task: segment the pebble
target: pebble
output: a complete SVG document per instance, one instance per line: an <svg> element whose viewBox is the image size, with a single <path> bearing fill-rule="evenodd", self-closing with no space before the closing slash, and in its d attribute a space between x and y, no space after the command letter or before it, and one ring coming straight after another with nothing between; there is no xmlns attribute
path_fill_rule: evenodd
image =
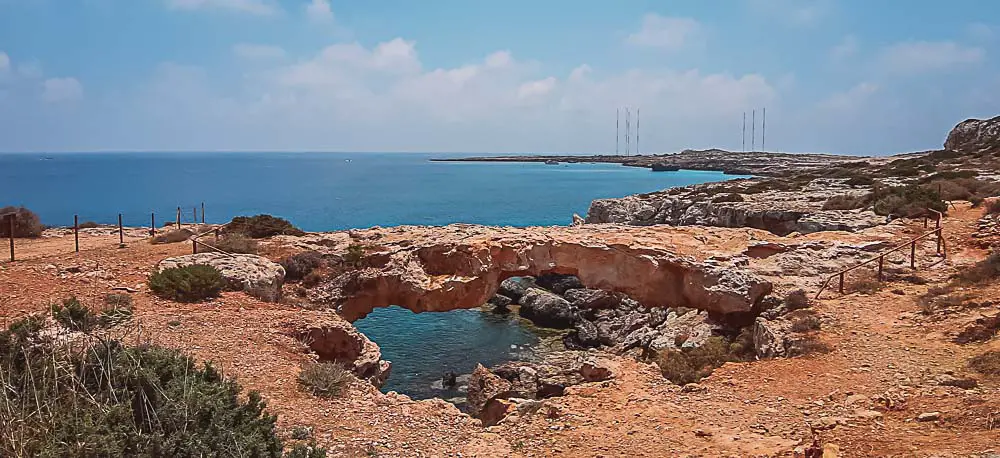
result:
<svg viewBox="0 0 1000 458"><path fill-rule="evenodd" d="M940 412L925 412L917 416L916 420L920 422L936 421L940 419Z"/></svg>

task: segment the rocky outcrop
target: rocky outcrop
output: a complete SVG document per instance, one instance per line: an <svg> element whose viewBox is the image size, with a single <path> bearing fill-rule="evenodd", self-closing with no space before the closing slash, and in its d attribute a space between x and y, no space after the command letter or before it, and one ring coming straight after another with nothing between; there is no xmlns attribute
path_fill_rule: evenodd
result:
<svg viewBox="0 0 1000 458"><path fill-rule="evenodd" d="M1000 115L987 120L971 119L963 121L951 130L944 144L946 149L965 154L972 154L984 151L1000 150Z"/></svg>
<svg viewBox="0 0 1000 458"><path fill-rule="evenodd" d="M593 230L592 226L555 228L489 228L465 225L454 225L441 228L427 228L425 237L420 237L424 228L396 228L400 235L372 231L372 244L366 251L365 268L344 273L308 291L308 300L334 307L350 321L364 316L377 307L398 305L416 312L478 307L486 302L501 288L502 294L513 299L519 294L527 294L530 288L500 286L509 277L537 276L552 273L575 275L581 284L591 288L619 292L651 307L691 307L724 314L750 311L757 302L771 290L771 285L737 263L714 261L698 262L695 257L678 255L667 240L656 240L655 244L626 242L621 228L610 227ZM330 242L340 234L304 236L298 244L318 251L339 249L337 244L353 241Z"/></svg>
<svg viewBox="0 0 1000 458"><path fill-rule="evenodd" d="M818 180L800 191L772 191L739 194L743 201L717 201L713 197L721 185L708 185L677 188L667 191L608 199L599 199L592 202L586 218L586 223L615 223L641 226L645 225L666 224L678 226L695 225L725 227L748 227L766 230L778 235L785 235L795 232L803 234L824 231L856 231L885 223L885 218L868 211L823 210L822 205L828 199L836 195L867 192L844 185L841 180ZM750 182L738 180L725 190L738 192L747 188Z"/></svg>
<svg viewBox="0 0 1000 458"><path fill-rule="evenodd" d="M478 364L471 376L468 387L467 397L469 406L472 412L478 416L483 410L489 401L508 397L513 394L511 383L495 374L481 364Z"/></svg>
<svg viewBox="0 0 1000 458"><path fill-rule="evenodd" d="M557 295L540 289L531 289L520 300L519 314L540 326L559 329L572 326L574 319L575 311L568 301Z"/></svg>
<svg viewBox="0 0 1000 458"><path fill-rule="evenodd" d="M226 282L228 290L243 291L253 296L269 301L278 301L281 297L281 290L285 275L284 267L261 256L246 254L236 254L230 255L214 252L173 257L165 259L156 266L157 272L169 268L182 267L192 265L210 265L219 271Z"/></svg>
<svg viewBox="0 0 1000 458"><path fill-rule="evenodd" d="M285 333L307 346L322 361L335 362L345 366L361 379L367 381L380 388L390 374L391 362L382 360L380 348L352 325L340 319L330 319L317 322L285 323Z"/></svg>

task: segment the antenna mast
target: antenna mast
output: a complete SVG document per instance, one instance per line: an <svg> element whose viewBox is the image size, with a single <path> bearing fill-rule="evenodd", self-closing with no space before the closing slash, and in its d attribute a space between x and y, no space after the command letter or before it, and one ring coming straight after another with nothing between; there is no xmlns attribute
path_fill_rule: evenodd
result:
<svg viewBox="0 0 1000 458"><path fill-rule="evenodd" d="M638 155L642 153L640 153L639 142L639 108L637 108L636 127L636 154Z"/></svg>
<svg viewBox="0 0 1000 458"><path fill-rule="evenodd" d="M625 108L626 112L626 150L625 155L628 156L630 155L630 109L627 107Z"/></svg>
<svg viewBox="0 0 1000 458"><path fill-rule="evenodd" d="M619 135L620 130L619 126L620 122L619 120L620 118L620 108L616 108L616 148L615 152L617 157L619 154L619 143L620 133Z"/></svg>
<svg viewBox="0 0 1000 458"><path fill-rule="evenodd" d="M741 149L742 147L742 152L746 152L745 143L745 129L746 125L745 120L745 111L743 112L742 127L742 144Z"/></svg>
<svg viewBox="0 0 1000 458"><path fill-rule="evenodd" d="M762 151L766 151L765 145L766 133L766 107L763 108L762 130Z"/></svg>
<svg viewBox="0 0 1000 458"><path fill-rule="evenodd" d="M755 110L756 109L752 110L752 133L751 148L751 152L755 151Z"/></svg>

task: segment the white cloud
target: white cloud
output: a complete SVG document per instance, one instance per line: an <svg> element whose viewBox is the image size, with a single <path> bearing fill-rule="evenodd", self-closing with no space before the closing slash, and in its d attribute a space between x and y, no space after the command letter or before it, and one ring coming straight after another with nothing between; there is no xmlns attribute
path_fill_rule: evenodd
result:
<svg viewBox="0 0 1000 458"><path fill-rule="evenodd" d="M748 0L747 5L751 10L768 18L776 19L786 24L798 27L803 27L816 25L831 14L834 8L830 0Z"/></svg>
<svg viewBox="0 0 1000 458"><path fill-rule="evenodd" d="M83 88L79 81L71 77L53 78L46 79L43 83L42 99L46 102L53 103L77 100L83 98Z"/></svg>
<svg viewBox="0 0 1000 458"><path fill-rule="evenodd" d="M556 84L556 78L552 77L548 77L540 80L532 81L523 83L518 87L517 94L518 99L532 99L542 97L549 94L552 91Z"/></svg>
<svg viewBox="0 0 1000 458"><path fill-rule="evenodd" d="M671 50L682 49L700 36L702 27L698 21L690 18L660 16L654 13L648 13L643 18L640 31L630 34L627 40L631 45L661 48Z"/></svg>
<svg viewBox="0 0 1000 458"><path fill-rule="evenodd" d="M209 8L214 9L223 9L236 11L259 15L269 15L278 11L278 7L272 3L264 0L167 0L167 6L174 9L193 10Z"/></svg>
<svg viewBox="0 0 1000 458"><path fill-rule="evenodd" d="M10 67L10 60L8 55L4 52L0 50L0 72L5 72L9 71Z"/></svg>
<svg viewBox="0 0 1000 458"><path fill-rule="evenodd" d="M497 68L501 68L510 65L512 61L512 57L510 52L505 50L506 51L498 51L493 53L488 56L485 61L487 66Z"/></svg>
<svg viewBox="0 0 1000 458"><path fill-rule="evenodd" d="M966 34L972 39L978 41L992 41L996 36L996 32L993 27L979 22L970 24L966 28Z"/></svg>
<svg viewBox="0 0 1000 458"><path fill-rule="evenodd" d="M863 106L878 90L878 86L869 82L863 82L858 84L846 91L833 94L820 103L820 107L825 109L841 111L849 111L856 110Z"/></svg>
<svg viewBox="0 0 1000 458"><path fill-rule="evenodd" d="M939 42L914 41L894 44L884 49L880 56L880 62L884 70L895 73L919 73L946 70L979 63L984 60L985 54L983 48L973 47L966 47L951 41Z"/></svg>
<svg viewBox="0 0 1000 458"><path fill-rule="evenodd" d="M312 20L318 22L331 22L334 18L329 1L330 0L312 0L306 7L307 16Z"/></svg>
<svg viewBox="0 0 1000 458"><path fill-rule="evenodd" d="M843 60L852 57L857 54L859 46L857 38L853 35L847 35L842 40L842 41L831 49L831 57L836 60Z"/></svg>
<svg viewBox="0 0 1000 458"><path fill-rule="evenodd" d="M278 46L256 44L242 43L234 46L233 51L237 56L246 59L256 60L275 59L284 57L286 53L284 49Z"/></svg>

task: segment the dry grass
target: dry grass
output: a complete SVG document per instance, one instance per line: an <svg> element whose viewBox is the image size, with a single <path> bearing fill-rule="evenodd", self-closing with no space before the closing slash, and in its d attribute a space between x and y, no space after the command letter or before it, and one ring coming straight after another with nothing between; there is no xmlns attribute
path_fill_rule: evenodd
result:
<svg viewBox="0 0 1000 458"><path fill-rule="evenodd" d="M819 317L811 310L800 310L788 315L792 324L790 328L792 332L801 333L816 331L821 328L821 322Z"/></svg>
<svg viewBox="0 0 1000 458"><path fill-rule="evenodd" d="M325 397L335 397L340 395L348 385L353 377L352 373L341 365L336 363L328 362L312 362L305 365L302 369L298 377L299 383L308 389L313 395Z"/></svg>
<svg viewBox="0 0 1000 458"><path fill-rule="evenodd" d="M700 347L677 350L669 350L657 355L654 359L665 378L678 385L697 382L710 374L717 368L727 362L747 361L752 355L753 349L751 333L748 327L730 342L722 337L711 337Z"/></svg>
<svg viewBox="0 0 1000 458"><path fill-rule="evenodd" d="M819 353L828 353L833 350L829 345L814 337L808 337L794 341L789 345L788 352L789 356L802 356Z"/></svg>
<svg viewBox="0 0 1000 458"><path fill-rule="evenodd" d="M992 350L979 355L969 360L968 365L970 369L981 374L986 375L995 376L1000 375L1000 351Z"/></svg>
<svg viewBox="0 0 1000 458"><path fill-rule="evenodd" d="M787 294L784 300L784 304L787 310L791 311L806 308L810 306L810 302L806 291L802 289L798 289L792 291Z"/></svg>

